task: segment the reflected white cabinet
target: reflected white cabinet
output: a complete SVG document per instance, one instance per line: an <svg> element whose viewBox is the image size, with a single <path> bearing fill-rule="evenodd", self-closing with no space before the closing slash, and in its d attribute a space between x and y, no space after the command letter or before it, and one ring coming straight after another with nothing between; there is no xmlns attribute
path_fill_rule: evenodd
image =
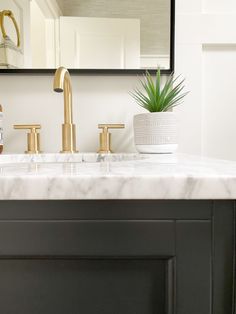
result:
<svg viewBox="0 0 236 314"><path fill-rule="evenodd" d="M62 64L68 68L98 68L122 69L127 68L134 69L140 67L140 21L137 19L126 19L94 18L72 17L60 17L60 64Z"/></svg>

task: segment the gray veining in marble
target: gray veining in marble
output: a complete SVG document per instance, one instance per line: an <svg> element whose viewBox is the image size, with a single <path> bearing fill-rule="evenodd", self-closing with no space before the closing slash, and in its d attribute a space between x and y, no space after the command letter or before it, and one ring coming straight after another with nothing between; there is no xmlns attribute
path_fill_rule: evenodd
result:
<svg viewBox="0 0 236 314"><path fill-rule="evenodd" d="M172 155L149 155L127 154L102 155L94 154L47 154L40 155L0 155L0 199L94 199L236 199L236 162L211 159L180 154Z"/></svg>

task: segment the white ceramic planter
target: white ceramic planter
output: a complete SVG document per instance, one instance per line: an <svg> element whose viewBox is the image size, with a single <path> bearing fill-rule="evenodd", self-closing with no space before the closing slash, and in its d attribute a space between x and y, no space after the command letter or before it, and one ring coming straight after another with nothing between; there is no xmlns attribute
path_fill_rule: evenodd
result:
<svg viewBox="0 0 236 314"><path fill-rule="evenodd" d="M177 141L177 120L174 112L159 112L157 113L149 113L139 114L134 116L134 137L136 148L140 153L173 153L177 150L178 146Z"/></svg>

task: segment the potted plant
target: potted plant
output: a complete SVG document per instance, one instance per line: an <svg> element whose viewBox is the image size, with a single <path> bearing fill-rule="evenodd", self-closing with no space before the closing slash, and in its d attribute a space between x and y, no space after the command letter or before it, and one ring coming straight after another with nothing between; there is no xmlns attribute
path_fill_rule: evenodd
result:
<svg viewBox="0 0 236 314"><path fill-rule="evenodd" d="M180 105L187 92L183 93L184 85L183 86L184 79L177 83L178 77L176 79L172 73L162 87L161 84L161 76L160 69L158 69L154 80L148 71L144 76L144 80L140 80L141 82L142 90L136 88L131 94L137 103L139 105L150 112L134 115L134 137L136 148L140 153L172 153L176 151L178 146L177 141L177 120L175 115L172 111L173 107Z"/></svg>

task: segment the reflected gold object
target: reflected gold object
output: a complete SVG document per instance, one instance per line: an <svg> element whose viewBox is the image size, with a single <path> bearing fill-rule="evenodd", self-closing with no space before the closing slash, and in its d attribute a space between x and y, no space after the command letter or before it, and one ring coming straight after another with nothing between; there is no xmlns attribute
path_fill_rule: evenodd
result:
<svg viewBox="0 0 236 314"><path fill-rule="evenodd" d="M4 11L0 12L0 28L2 32L2 33L4 39L8 37L6 33L6 31L4 25L4 18L5 16L10 18L12 21L14 25L17 35L17 47L20 47L20 33L19 28L15 19L13 12L9 10L2 10Z"/></svg>
<svg viewBox="0 0 236 314"><path fill-rule="evenodd" d="M75 153L76 151L76 128L74 124L73 123L72 100L72 95L71 78L69 72L66 68L62 67L60 67L56 70L54 78L54 83L53 87L54 91L59 93L64 92L64 123L62 126L62 153Z"/></svg>
<svg viewBox="0 0 236 314"><path fill-rule="evenodd" d="M36 154L40 153L40 134L38 133L37 132L38 129L41 129L41 125L37 124L34 124L30 125L14 125L14 129L29 129L30 131L31 132L27 133L27 151L25 151L25 153L30 154Z"/></svg>
<svg viewBox="0 0 236 314"><path fill-rule="evenodd" d="M102 129L102 133L99 134L100 138L100 148L98 151L98 153L112 153L111 146L111 134L109 131L109 129L120 129L125 127L125 125L123 124L99 124L97 128Z"/></svg>

